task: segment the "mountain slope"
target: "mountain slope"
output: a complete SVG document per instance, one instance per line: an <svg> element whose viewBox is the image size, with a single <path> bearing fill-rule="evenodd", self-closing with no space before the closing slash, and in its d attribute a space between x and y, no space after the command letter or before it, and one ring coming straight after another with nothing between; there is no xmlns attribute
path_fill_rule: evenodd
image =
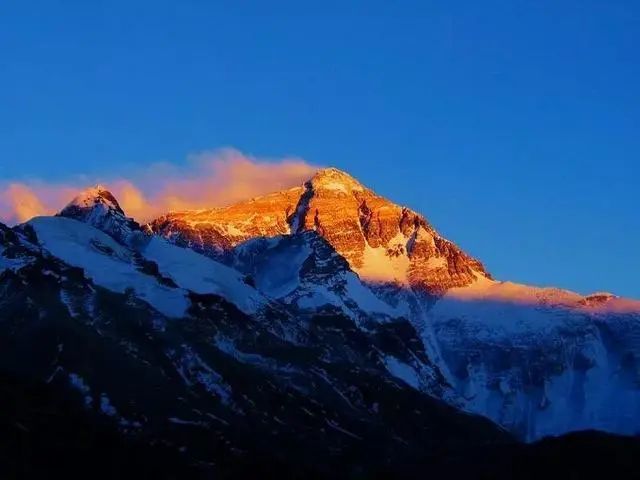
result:
<svg viewBox="0 0 640 480"><path fill-rule="evenodd" d="M509 436L481 418L468 416L414 389L428 387L435 397L447 397L447 384L434 367L410 324L404 319L385 318L361 324L341 308L310 309L304 315L281 299L263 297L240 273L203 256L141 232L116 239L108 234L112 221L98 223L102 230L78 220L60 216L37 218L12 230L0 225L0 338L4 344L0 356L0 369L29 382L43 382L56 390L60 398L125 434L187 452L187 462L217 474L228 465L241 465L262 459L291 468L315 468L326 475L347 465L360 471L410 464L443 449L513 442ZM324 260L347 264L330 249L308 265L310 278L321 274ZM307 245L329 246L318 237L309 236ZM342 277L327 261L327 275Z"/></svg>
<svg viewBox="0 0 640 480"><path fill-rule="evenodd" d="M295 263L303 237L313 231L347 262L333 270L352 270L378 298L389 306L388 317L406 317L419 333L429 359L456 393L447 397L467 409L487 416L527 440L583 428L594 428L621 433L638 433L640 420L640 303L606 294L584 296L555 289L538 288L493 280L482 264L439 235L423 216L382 198L345 173L335 169L324 169L315 174L305 185L223 208L194 212L174 212L150 223L150 229L174 242L188 246L250 273L266 265ZM332 283L324 276L308 276L299 268L296 289L279 296L297 303ZM256 285L266 292L291 282L269 274ZM357 295L342 290L340 304L355 303ZM314 306L336 304L328 296ZM271 248L255 248L277 242L277 257Z"/></svg>

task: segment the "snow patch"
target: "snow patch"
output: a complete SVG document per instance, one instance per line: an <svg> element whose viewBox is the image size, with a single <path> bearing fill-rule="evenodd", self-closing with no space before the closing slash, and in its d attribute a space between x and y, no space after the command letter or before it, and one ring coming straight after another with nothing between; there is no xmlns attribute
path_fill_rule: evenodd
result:
<svg viewBox="0 0 640 480"><path fill-rule="evenodd" d="M254 289L245 283L241 274L235 270L200 254L190 249L180 247L172 244L160 237L152 237L146 246L141 249L141 253L147 258L154 261L162 274L169 277L182 287L200 294L215 294L221 296L237 306L245 313L252 314L267 303L265 298Z"/></svg>
<svg viewBox="0 0 640 480"><path fill-rule="evenodd" d="M132 289L136 296L147 302L160 312L171 317L183 317L189 304L183 290L170 288L158 283L156 279L139 271L133 263L132 253L105 233L85 223L64 217L37 217L28 222L34 229L43 248L66 263L83 269L87 277L99 285L112 291L123 293Z"/></svg>
<svg viewBox="0 0 640 480"><path fill-rule="evenodd" d="M362 311L373 314L383 314L393 316L399 314L395 309L375 295L368 287L364 285L354 273L349 272L345 274L346 282L346 293L347 297L353 300Z"/></svg>
<svg viewBox="0 0 640 480"><path fill-rule="evenodd" d="M393 239L388 242L389 247L381 247L373 248L367 243L364 250L362 266L355 269L359 276L365 281L379 283L395 283L403 285L409 285L408 272L411 262L405 250L408 240L400 231ZM399 249L401 248L403 252L397 255L389 253L389 250Z"/></svg>
<svg viewBox="0 0 640 480"><path fill-rule="evenodd" d="M102 393L100 399L100 409L102 413L108 416L112 417L116 417L118 414L116 408L111 404L109 399L106 394Z"/></svg>
<svg viewBox="0 0 640 480"><path fill-rule="evenodd" d="M420 386L420 377L414 368L392 356L388 355L384 357L384 363L386 368L392 376L396 377L415 389L418 390Z"/></svg>
<svg viewBox="0 0 640 480"><path fill-rule="evenodd" d="M70 373L68 376L70 384L76 389L83 395L84 402L86 407L90 407L93 403L93 399L90 393L90 388L83 378L78 375L74 373Z"/></svg>
<svg viewBox="0 0 640 480"><path fill-rule="evenodd" d="M29 261L25 259L19 258L8 258L3 256L5 249L0 246L0 273L5 270L10 270L14 271L18 270L29 263Z"/></svg>

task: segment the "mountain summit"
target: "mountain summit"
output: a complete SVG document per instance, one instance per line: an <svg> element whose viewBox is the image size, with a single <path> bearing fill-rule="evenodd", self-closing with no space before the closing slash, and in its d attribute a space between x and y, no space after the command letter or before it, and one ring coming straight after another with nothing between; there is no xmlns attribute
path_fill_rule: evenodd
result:
<svg viewBox="0 0 640 480"><path fill-rule="evenodd" d="M110 235L125 244L129 242L132 234L140 229L139 224L132 219L127 217L113 194L105 186L97 185L83 191L78 195L64 208L59 212L58 216L70 218L89 224Z"/></svg>
<svg viewBox="0 0 640 480"><path fill-rule="evenodd" d="M354 178L347 173L334 167L319 169L307 183L315 190L330 190L341 191L347 194L356 191L363 192L366 188Z"/></svg>
<svg viewBox="0 0 640 480"><path fill-rule="evenodd" d="M79 194L63 209L61 213L68 212L75 210L83 210L92 209L100 205L107 209L113 210L124 216L124 212L113 194L105 187L99 184L93 187L86 189Z"/></svg>
<svg viewBox="0 0 640 480"><path fill-rule="evenodd" d="M256 198L224 208L170 213L151 222L150 227L156 233L215 257L219 257L250 238L314 231L327 240L348 262L350 266L364 280L381 285L389 284L407 286L424 293L439 294L450 288L469 285L479 278L490 278L483 265L439 234L420 214L387 200L364 186L350 175L336 168L328 168L320 170L302 186Z"/></svg>

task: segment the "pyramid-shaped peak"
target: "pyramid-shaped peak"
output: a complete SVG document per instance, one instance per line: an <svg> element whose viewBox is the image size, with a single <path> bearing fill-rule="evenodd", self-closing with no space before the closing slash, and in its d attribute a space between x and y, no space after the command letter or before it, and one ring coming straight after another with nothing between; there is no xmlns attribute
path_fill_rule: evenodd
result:
<svg viewBox="0 0 640 480"><path fill-rule="evenodd" d="M113 210L123 215L124 213L117 200L115 197L105 186L99 184L84 190L75 197L65 208L62 212L70 209L74 210L79 209L91 209L98 205L102 205L108 209Z"/></svg>
<svg viewBox="0 0 640 480"><path fill-rule="evenodd" d="M334 190L346 192L355 191L362 191L365 189L362 184L349 174L337 168L331 167L318 170L309 182L312 188L317 189Z"/></svg>
<svg viewBox="0 0 640 480"><path fill-rule="evenodd" d="M132 219L127 217L115 197L108 189L101 185L97 185L83 191L74 198L57 216L69 218L83 222L103 231L124 245L129 245L132 240L141 230L140 225Z"/></svg>

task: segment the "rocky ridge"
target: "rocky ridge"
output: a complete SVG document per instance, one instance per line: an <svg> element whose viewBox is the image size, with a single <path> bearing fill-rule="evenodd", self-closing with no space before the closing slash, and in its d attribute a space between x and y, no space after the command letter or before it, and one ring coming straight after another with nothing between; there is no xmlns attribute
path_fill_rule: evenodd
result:
<svg viewBox="0 0 640 480"><path fill-rule="evenodd" d="M438 234L425 218L410 209L399 206L378 195L344 172L333 168L319 170L304 186L257 198L227 207L208 210L169 213L151 222L149 226L153 232L212 256L220 258L243 242L260 236L269 237L277 235L314 231L327 240L361 278L371 283L409 286L414 290L436 295L450 288L469 285L479 277L491 278L481 263L463 252L460 248Z"/></svg>

